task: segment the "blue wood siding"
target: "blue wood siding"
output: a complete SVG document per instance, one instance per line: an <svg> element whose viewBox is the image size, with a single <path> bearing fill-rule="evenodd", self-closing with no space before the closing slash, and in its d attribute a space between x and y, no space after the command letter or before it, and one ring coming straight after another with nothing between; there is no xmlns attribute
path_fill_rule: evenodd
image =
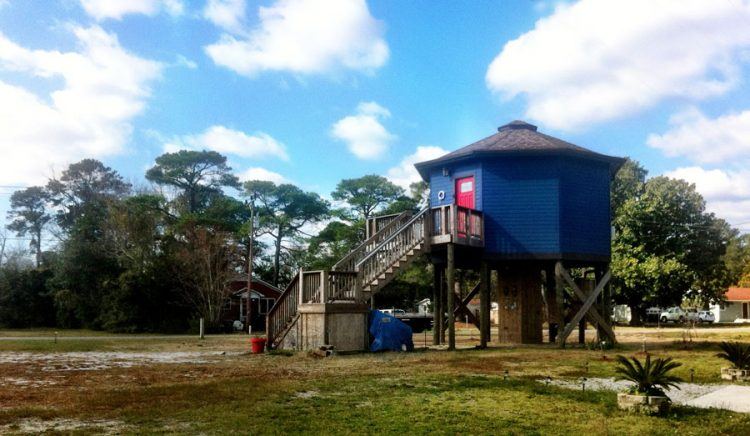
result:
<svg viewBox="0 0 750 436"><path fill-rule="evenodd" d="M609 194L610 178L608 164L579 158L552 156L506 156L485 158L449 167L450 176L442 176L442 169L432 170L430 177L430 202L433 207L453 203L455 178L475 175L476 207L483 211L485 219L485 254L515 257L549 257L564 258L571 255L582 258L609 256L611 239ZM440 191L445 191L445 198L441 200L437 196Z"/></svg>
<svg viewBox="0 0 750 436"><path fill-rule="evenodd" d="M589 254L604 256L610 256L611 240L610 201L610 176L608 164L604 163L576 158L564 158L561 175L562 188L561 193L561 244L563 253Z"/></svg>
<svg viewBox="0 0 750 436"><path fill-rule="evenodd" d="M515 157L487 159L483 163L483 210L485 218L485 252L491 254L514 255L559 253L560 249L559 226L559 160L555 158Z"/></svg>
<svg viewBox="0 0 750 436"><path fill-rule="evenodd" d="M451 167L449 176L442 176L442 169L436 169L431 172L430 179L430 204L435 207L454 203L455 179L474 175L475 181L475 208L482 211L482 196L483 188L481 164L477 162L473 163L458 165ZM438 194L442 190L445 194L444 200L440 200Z"/></svg>

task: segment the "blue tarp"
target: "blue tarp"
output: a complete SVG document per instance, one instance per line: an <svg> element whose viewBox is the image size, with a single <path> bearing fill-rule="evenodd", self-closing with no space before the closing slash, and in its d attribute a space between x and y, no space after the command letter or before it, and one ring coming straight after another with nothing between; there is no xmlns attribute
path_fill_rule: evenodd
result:
<svg viewBox="0 0 750 436"><path fill-rule="evenodd" d="M412 339L412 331L411 327L391 315L385 314L377 310L370 311L370 318L369 331L374 339L370 346L370 351L384 351L388 350L395 351L402 351L404 345L407 351L412 351L414 347Z"/></svg>

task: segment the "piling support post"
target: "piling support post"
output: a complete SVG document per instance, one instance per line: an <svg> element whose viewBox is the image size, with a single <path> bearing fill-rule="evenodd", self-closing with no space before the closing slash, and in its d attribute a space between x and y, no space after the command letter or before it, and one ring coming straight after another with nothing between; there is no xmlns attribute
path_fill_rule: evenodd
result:
<svg viewBox="0 0 750 436"><path fill-rule="evenodd" d="M442 344L446 343L446 313L445 315L447 304L446 299L447 299L445 276L446 270L444 266L441 266L440 274L439 301L439 306L440 310L439 315L439 334L440 336L439 343Z"/></svg>
<svg viewBox="0 0 750 436"><path fill-rule="evenodd" d="M455 295L454 291L455 287L455 248L453 243L449 243L447 246L447 269L446 273L447 283L447 301L448 323L448 350L455 350L455 316L454 312L455 308Z"/></svg>
<svg viewBox="0 0 750 436"><path fill-rule="evenodd" d="M490 287L490 276L488 266L486 261L482 261L480 268L480 317L480 344L481 348L486 348L490 338Z"/></svg>
<svg viewBox="0 0 750 436"><path fill-rule="evenodd" d="M558 316L558 310L556 294L556 286L554 268L548 266L545 270L545 297L547 305L548 339L550 343L554 343L557 340L555 336L560 327L559 324L556 330L552 324L559 323Z"/></svg>
<svg viewBox="0 0 750 436"><path fill-rule="evenodd" d="M442 281L441 267L437 264L433 264L433 297L432 301L433 321L433 345L437 345L440 343L441 325L442 327L441 318L442 305L441 303L442 299L441 292L441 279Z"/></svg>
<svg viewBox="0 0 750 436"><path fill-rule="evenodd" d="M557 309L558 334L557 341L561 348L565 348L565 339L566 339L562 333L565 327L564 306L564 280L562 276L563 265L561 261L557 261L555 265L555 289Z"/></svg>

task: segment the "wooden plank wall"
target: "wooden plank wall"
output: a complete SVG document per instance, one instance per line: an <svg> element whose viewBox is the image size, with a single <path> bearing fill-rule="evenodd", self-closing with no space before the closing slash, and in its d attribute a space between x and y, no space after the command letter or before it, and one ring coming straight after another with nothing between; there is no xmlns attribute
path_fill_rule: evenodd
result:
<svg viewBox="0 0 750 436"><path fill-rule="evenodd" d="M543 306L540 271L533 269L509 269L498 272L497 290L499 309L498 338L501 343L542 343Z"/></svg>

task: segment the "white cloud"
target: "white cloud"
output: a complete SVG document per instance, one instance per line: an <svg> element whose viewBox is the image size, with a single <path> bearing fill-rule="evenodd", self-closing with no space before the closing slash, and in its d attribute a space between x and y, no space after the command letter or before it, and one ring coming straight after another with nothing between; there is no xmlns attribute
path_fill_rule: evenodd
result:
<svg viewBox="0 0 750 436"><path fill-rule="evenodd" d="M241 173L238 176L241 181L250 181L255 180L270 181L279 184L284 183L288 183L288 179L287 179L282 175L278 173L259 167L251 167Z"/></svg>
<svg viewBox="0 0 750 436"><path fill-rule="evenodd" d="M418 146L415 152L403 158L401 162L396 166L391 168L387 171L387 177L394 183L408 190L410 184L422 180L414 165L416 163L430 160L438 158L448 153L448 151L438 146Z"/></svg>
<svg viewBox="0 0 750 436"><path fill-rule="evenodd" d="M528 103L527 116L559 129L575 129L593 123L625 116L653 106L664 99L673 97L696 99L722 94L736 85L740 78L739 52L750 47L750 3L743 1L716 2L700 0L619 0L615 1L583 0L571 5L560 4L551 15L537 21L534 29L507 43L489 66L486 75L487 85L492 91L509 98L525 94Z"/></svg>
<svg viewBox="0 0 750 436"><path fill-rule="evenodd" d="M341 69L371 71L384 65L389 55L388 45L383 38L383 24L371 16L365 0L278 0L270 7L259 7L258 13L260 24L254 28L240 27L239 3L229 2L214 2L218 7L206 9L206 16L226 31L217 42L204 48L216 64L230 69L240 74L251 77L262 71L286 71L302 74L324 73Z"/></svg>
<svg viewBox="0 0 750 436"><path fill-rule="evenodd" d="M244 20L246 12L246 0L209 0L206 5L203 11L203 16L215 25L230 32L240 34L244 33Z"/></svg>
<svg viewBox="0 0 750 436"><path fill-rule="evenodd" d="M26 75L32 79L43 80L46 86L48 79L61 79L62 86L47 95L39 96L27 88L0 81L0 152L3 157L0 161L0 183L13 184L41 183L53 168L86 157L100 158L122 152L131 135L133 118L141 113L150 94L150 83L159 78L163 65L138 57L122 49L115 35L106 32L98 26L88 28L70 27L78 42L78 51L66 52L27 49L17 44L0 33L0 69Z"/></svg>
<svg viewBox="0 0 750 436"><path fill-rule="evenodd" d="M124 16L130 14L141 14L149 16L153 16L162 11L164 11L174 16L181 15L184 11L184 6L181 0L80 0L81 6L87 14L99 21L106 19L111 19L120 20Z"/></svg>
<svg viewBox="0 0 750 436"><path fill-rule="evenodd" d="M713 119L707 118L696 109L690 109L672 117L670 121L671 129L662 135L653 134L648 136L647 142L650 146L662 150L668 157L683 156L693 161L701 163L718 163L740 158L750 158L750 110L721 116Z"/></svg>
<svg viewBox="0 0 750 436"><path fill-rule="evenodd" d="M174 63L173 62L173 66L180 67L182 67L190 69L197 69L198 66L197 63L180 54L178 54Z"/></svg>
<svg viewBox="0 0 750 436"><path fill-rule="evenodd" d="M719 217L738 227L743 231L750 232L750 170L739 170L705 169L697 166L680 168L663 174L668 177L683 179L696 185L696 190L702 194L707 203L707 210L714 213Z"/></svg>
<svg viewBox="0 0 750 436"><path fill-rule="evenodd" d="M165 151L172 152L182 149L207 150L212 150L220 153L234 155L247 158L261 158L274 157L284 160L290 160L283 144L264 132L258 132L251 135L219 125L213 125L200 134L183 136L172 139L164 145Z"/></svg>
<svg viewBox="0 0 750 436"><path fill-rule="evenodd" d="M385 128L381 122L384 119L390 117L390 112L385 108L374 102L363 102L358 105L356 114L345 117L335 123L332 128L332 135L346 144L351 153L361 159L376 159L381 157L385 154L396 137Z"/></svg>

